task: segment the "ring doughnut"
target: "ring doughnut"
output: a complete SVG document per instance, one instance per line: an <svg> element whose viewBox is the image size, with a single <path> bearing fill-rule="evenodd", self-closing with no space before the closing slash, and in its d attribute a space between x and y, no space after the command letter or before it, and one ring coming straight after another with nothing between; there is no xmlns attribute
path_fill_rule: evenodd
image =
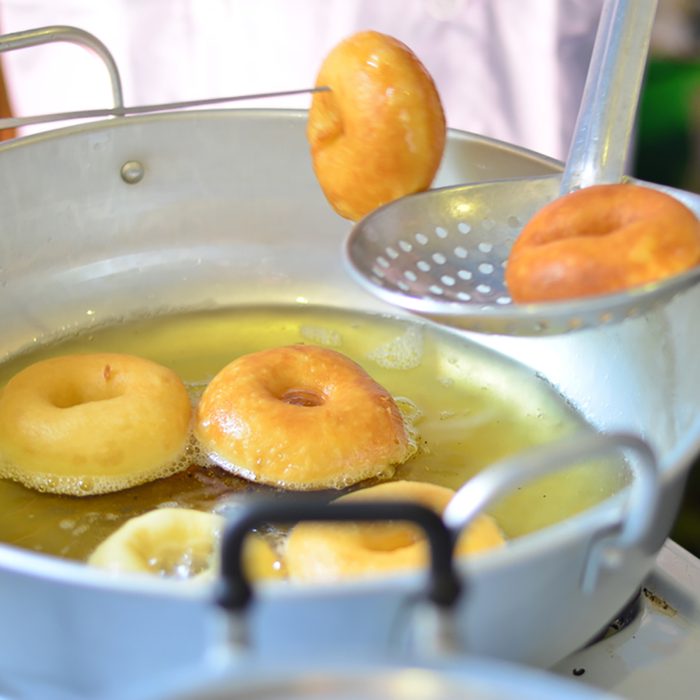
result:
<svg viewBox="0 0 700 700"><path fill-rule="evenodd" d="M307 133L315 172L324 194L337 213L348 219L357 220L379 206L405 195L429 188L439 166L445 146L446 128L442 105L432 78L411 50L396 39L374 31L364 31L345 39L328 54L317 76L316 85L329 87L330 91L314 93L308 119Z"/></svg>
<svg viewBox="0 0 700 700"><path fill-rule="evenodd" d="M191 405L186 388L173 371L143 358L122 354L98 353L56 357L38 362L22 370L9 381L0 394L0 474L41 491L82 496L116 491L171 474L186 467L188 463L182 457L189 440Z"/></svg>
<svg viewBox="0 0 700 700"><path fill-rule="evenodd" d="M301 523L292 529L286 543L285 558L290 578L302 582L333 582L344 578L373 576L419 568L428 564L428 550L424 535L417 526L401 523L350 524ZM335 502L386 500L401 500L419 503L441 514L454 493L451 489L423 482L396 481L387 482L340 497ZM460 537L456 549L457 556L468 555L503 545L505 539L491 516L480 515Z"/></svg>
<svg viewBox="0 0 700 700"><path fill-rule="evenodd" d="M650 188L631 184L612 184L587 187L559 198L539 211L525 226L513 246L506 267L505 278L512 300L521 303L563 300L594 295L616 293L636 286L658 281L688 270L700 262L700 222L690 209L671 196Z"/></svg>
<svg viewBox="0 0 700 700"><path fill-rule="evenodd" d="M145 573L161 577L179 579L212 579L218 569L217 556L220 537L226 521L221 515L184 508L160 508L130 519L101 543L89 557L88 564L115 573ZM252 580L282 578L283 572L278 558L269 545L260 535L252 533L245 540L243 554L244 569Z"/></svg>
<svg viewBox="0 0 700 700"><path fill-rule="evenodd" d="M161 508L130 519L102 542L89 557L88 564L116 573L142 572L169 578L193 578L199 576L208 576L213 569L216 550L226 520L220 515L183 508Z"/></svg>
<svg viewBox="0 0 700 700"><path fill-rule="evenodd" d="M260 351L240 357L221 370L205 389L196 411L195 434L203 450L218 465L247 479L292 490L340 488L371 477L392 475L395 465L402 463L416 451L392 396L354 362L338 352L324 348L300 344Z"/></svg>

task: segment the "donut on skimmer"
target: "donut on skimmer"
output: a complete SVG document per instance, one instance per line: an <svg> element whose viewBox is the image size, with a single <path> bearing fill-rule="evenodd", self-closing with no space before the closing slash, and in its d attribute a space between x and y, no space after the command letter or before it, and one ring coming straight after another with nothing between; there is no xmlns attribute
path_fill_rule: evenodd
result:
<svg viewBox="0 0 700 700"><path fill-rule="evenodd" d="M290 579L306 582L332 582L347 578L383 575L388 573L411 570L426 566L428 561L428 550L425 536L417 526L404 523L382 523L366 524L301 523L293 528L287 540L285 559ZM335 502L396 500L416 502L441 514L454 493L451 489L424 482L395 481L359 490L338 498ZM459 538L455 552L458 557L504 545L504 538L495 522L490 516L480 515Z"/></svg>
<svg viewBox="0 0 700 700"><path fill-rule="evenodd" d="M0 393L0 474L42 491L75 495L90 495L120 490L182 470L188 465L183 457L190 435L191 404L184 384L172 370L140 357L111 353L60 356L41 361L27 367L12 378Z"/></svg>
<svg viewBox="0 0 700 700"><path fill-rule="evenodd" d="M400 413L391 395L354 362L336 351L314 346L294 345L265 350L240 357L221 370L205 389L196 412L195 433L202 447L215 463L248 479L292 490L340 488L371 477L392 475L395 466L405 461L415 450Z"/></svg>
<svg viewBox="0 0 700 700"><path fill-rule="evenodd" d="M587 187L559 198L539 211L526 225L512 247L505 271L505 280L513 300L520 303L553 301L620 292L633 287L661 280L685 271L700 263L700 221L686 206L671 196L653 189L631 184L614 184Z"/></svg>
<svg viewBox="0 0 700 700"><path fill-rule="evenodd" d="M328 86L331 91L314 93L309 114L307 130L315 173L326 197L338 214L355 221L384 203L429 187L440 164L445 144L446 126L441 102L432 78L410 49L392 37L373 31L364 31L347 38L328 54L317 75L316 86Z"/></svg>

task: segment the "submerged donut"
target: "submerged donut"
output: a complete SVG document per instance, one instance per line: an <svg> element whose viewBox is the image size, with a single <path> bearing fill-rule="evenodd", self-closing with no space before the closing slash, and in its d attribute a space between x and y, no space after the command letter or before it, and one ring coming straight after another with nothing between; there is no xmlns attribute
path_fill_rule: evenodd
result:
<svg viewBox="0 0 700 700"><path fill-rule="evenodd" d="M120 490L179 471L188 465L182 458L189 439L191 405L185 385L172 370L140 357L108 353L56 357L38 362L22 370L9 381L0 394L0 474L42 491L83 496Z"/></svg>
<svg viewBox="0 0 700 700"><path fill-rule="evenodd" d="M220 466L247 479L288 489L301 490L344 487L370 477L392 475L395 466L405 461L415 450L398 409L391 395L354 362L338 352L317 346L293 345L248 354L235 360L217 374L204 391L196 413L195 434L205 452Z"/></svg>
<svg viewBox="0 0 700 700"><path fill-rule="evenodd" d="M521 303L563 300L594 295L616 293L636 286L658 281L688 270L700 262L700 221L686 206L671 196L650 188L631 184L590 186L561 197L539 211L526 225L513 245L505 271L505 278L512 300Z"/></svg>
<svg viewBox="0 0 700 700"><path fill-rule="evenodd" d="M403 523L346 524L301 523L293 528L287 540L285 558L290 579L306 582L331 582L350 577L364 577L417 569L428 563L428 551L425 536L417 526ZM412 501L428 507L441 514L454 494L451 489L423 482L396 481L388 482L354 492L339 498L335 502L390 500ZM468 555L504 545L503 535L493 519L486 515L479 515L459 538L455 551L458 556Z"/></svg>
<svg viewBox="0 0 700 700"><path fill-rule="evenodd" d="M162 508L131 518L101 543L88 558L88 563L93 566L114 572L134 573L141 572L168 578L191 578L207 574L214 566L214 560L220 535L226 520L220 515L183 508Z"/></svg>
<svg viewBox="0 0 700 700"><path fill-rule="evenodd" d="M226 522L221 515L185 508L160 508L130 519L97 547L88 559L90 565L116 573L146 573L161 577L179 579L207 579L213 577L218 568L217 559L220 537ZM243 563L248 576L256 580L282 577L282 569L278 558L269 545L260 535L251 534L244 540Z"/></svg>
<svg viewBox="0 0 700 700"><path fill-rule="evenodd" d="M440 99L432 78L411 50L396 39L374 31L364 31L349 37L335 47L324 60L315 85L329 87L331 91L314 93L309 114L307 130L315 173L326 197L337 213L346 218L356 220L385 203L429 187L439 166L445 146L446 130L445 119Z"/></svg>

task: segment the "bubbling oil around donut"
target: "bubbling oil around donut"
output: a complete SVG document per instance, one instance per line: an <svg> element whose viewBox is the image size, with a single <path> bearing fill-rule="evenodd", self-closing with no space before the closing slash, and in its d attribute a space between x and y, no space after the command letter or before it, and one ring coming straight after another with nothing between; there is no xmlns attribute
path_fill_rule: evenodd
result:
<svg viewBox="0 0 700 700"><path fill-rule="evenodd" d="M0 386L23 367L46 357L78 352L114 351L141 355L171 368L184 380L195 403L210 379L235 357L262 349L300 342L327 344L354 359L393 395L412 432L416 453L396 471L395 478L430 482L454 488L492 462L533 445L559 438L586 427L584 419L540 377L504 358L468 343L452 332L392 318L336 309L276 306L226 309L129 320L57 339L17 355L0 365ZM284 491L255 484L213 466L196 445L191 444L176 466L178 472L116 493L78 498L42 493L8 480L0 480L0 541L34 550L79 560L85 559L97 544L132 517L162 506L179 506L219 512L234 498L246 499L252 493L283 499ZM565 518L608 497L627 482L626 466L592 463L540 481L509 497L493 511L507 536L515 537ZM90 483L75 481L76 492L86 493ZM338 494L329 490L328 499Z"/></svg>
<svg viewBox="0 0 700 700"><path fill-rule="evenodd" d="M175 459L164 463L160 468L148 472L147 476L138 473L134 474L114 476L74 476L45 473L30 473L13 463L0 457L0 479L11 479L22 484L26 487L47 494L58 492L71 496L95 496L136 487L146 482L165 478L182 471L199 458L199 448L191 436L182 453Z"/></svg>
<svg viewBox="0 0 700 700"><path fill-rule="evenodd" d="M183 551L177 549L165 556L164 555L150 557L147 563L151 573L161 578L190 579L204 572L208 571L211 567L211 562L209 558L193 553L192 548L187 548Z"/></svg>

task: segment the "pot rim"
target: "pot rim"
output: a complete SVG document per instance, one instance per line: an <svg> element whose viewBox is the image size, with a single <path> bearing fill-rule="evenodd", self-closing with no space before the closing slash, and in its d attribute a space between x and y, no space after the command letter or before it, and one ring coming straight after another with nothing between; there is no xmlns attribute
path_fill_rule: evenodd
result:
<svg viewBox="0 0 700 700"><path fill-rule="evenodd" d="M372 686L387 683L386 692L394 688L400 697L415 697L415 687L423 688L426 696L444 698L455 692L484 699L533 698L568 698L572 700L614 700L619 697L597 688L580 684L544 670L493 658L457 653L451 653L428 659L398 657L324 660L311 663L303 654L300 659L294 655L272 666L253 657L247 658L244 669L233 658L227 663L196 666L164 679L150 679L143 687L135 689L136 700L193 700L197 698L223 698L222 693L234 693L236 697L261 698L286 697L285 689L295 689L294 697L300 697L299 692L305 695L311 688L314 697L322 697L312 690L322 688L324 698L334 696L336 690L344 696L347 689L359 684Z"/></svg>
<svg viewBox="0 0 700 700"><path fill-rule="evenodd" d="M141 124L164 121L188 121L195 120L251 118L256 119L262 117L269 119L275 118L284 121L306 121L309 110L296 108L225 108L196 109L127 116L118 116L52 128L45 131L23 135L11 140L0 143L0 153L29 146L39 142L117 128L127 128ZM551 167L554 172L562 172L565 164L559 160L524 147L514 145L499 139L452 127L448 127L449 140L466 141L506 151L514 151L543 165Z"/></svg>

